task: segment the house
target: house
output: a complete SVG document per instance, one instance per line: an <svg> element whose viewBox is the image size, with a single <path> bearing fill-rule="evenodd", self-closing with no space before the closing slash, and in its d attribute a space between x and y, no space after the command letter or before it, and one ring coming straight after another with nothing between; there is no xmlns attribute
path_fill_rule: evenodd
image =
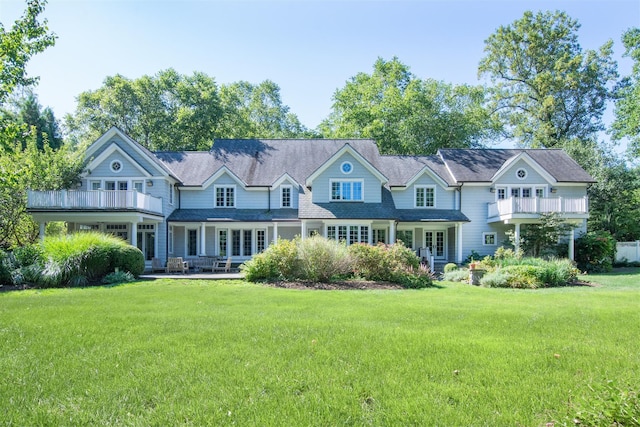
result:
<svg viewBox="0 0 640 427"><path fill-rule="evenodd" d="M151 152L118 129L112 127L86 150L86 168L78 189L65 191L29 191L28 210L40 225L41 235L48 221L66 221L70 231L98 230L119 236L142 250L149 265L152 259L180 256L186 259L215 255L240 261L248 259L278 239L317 234L346 242L389 243L401 240L422 255L432 256L435 262L463 262L470 253L491 254L506 239L505 232L512 229L518 236L521 224L536 222L543 212L557 212L578 226L569 239L585 229L588 212L587 188L594 180L562 150L496 149L443 149L433 156L382 156L373 140L216 140L208 152Z"/></svg>

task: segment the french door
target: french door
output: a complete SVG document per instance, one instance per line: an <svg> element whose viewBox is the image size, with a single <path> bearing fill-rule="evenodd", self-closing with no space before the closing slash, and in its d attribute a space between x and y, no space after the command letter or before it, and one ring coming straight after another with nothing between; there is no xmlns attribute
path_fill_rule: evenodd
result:
<svg viewBox="0 0 640 427"><path fill-rule="evenodd" d="M446 243L445 238L445 231L425 231L425 247L429 248L431 252L435 259L445 259L445 247Z"/></svg>

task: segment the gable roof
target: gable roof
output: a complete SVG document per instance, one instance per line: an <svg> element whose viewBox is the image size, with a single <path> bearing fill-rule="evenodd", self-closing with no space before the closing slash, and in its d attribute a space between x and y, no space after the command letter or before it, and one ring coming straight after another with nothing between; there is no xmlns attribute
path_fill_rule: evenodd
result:
<svg viewBox="0 0 640 427"><path fill-rule="evenodd" d="M447 166L454 179L459 183L470 182L491 182L493 178L506 162L522 153L525 153L559 183L591 183L596 181L588 173L563 150L553 149L442 149L437 152Z"/></svg>
<svg viewBox="0 0 640 427"><path fill-rule="evenodd" d="M156 152L157 158L177 174L185 186L198 186L203 184L217 171L224 166L249 186L271 186L286 173L298 183L303 184L311 173L319 168L347 144L375 168L379 170L380 156L377 146L373 140L311 139L251 139L237 140L221 139L215 141L210 152Z"/></svg>

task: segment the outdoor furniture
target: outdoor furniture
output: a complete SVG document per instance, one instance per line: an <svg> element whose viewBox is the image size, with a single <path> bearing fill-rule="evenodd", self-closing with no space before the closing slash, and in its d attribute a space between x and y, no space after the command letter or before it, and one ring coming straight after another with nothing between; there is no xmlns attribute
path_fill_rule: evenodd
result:
<svg viewBox="0 0 640 427"><path fill-rule="evenodd" d="M214 269L218 264L217 259L213 257L202 257L198 259L198 261L197 267L198 267L200 272L203 272L208 270L212 272L214 271Z"/></svg>
<svg viewBox="0 0 640 427"><path fill-rule="evenodd" d="M215 272L230 272L231 268L232 259L233 258L229 257L224 264L221 262L217 263L217 264L212 271Z"/></svg>
<svg viewBox="0 0 640 427"><path fill-rule="evenodd" d="M159 258L154 257L153 259L152 257L152 265L151 267L152 273L158 271L160 271L165 272L166 270L162 262Z"/></svg>
<svg viewBox="0 0 640 427"><path fill-rule="evenodd" d="M179 272L183 274L188 273L189 267L188 262L184 261L182 257L175 257L173 258L168 258L167 261L166 272L168 273L175 272Z"/></svg>

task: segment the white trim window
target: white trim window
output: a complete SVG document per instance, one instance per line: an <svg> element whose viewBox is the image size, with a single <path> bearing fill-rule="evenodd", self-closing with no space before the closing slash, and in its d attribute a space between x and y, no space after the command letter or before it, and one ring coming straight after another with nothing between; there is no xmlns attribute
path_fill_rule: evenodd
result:
<svg viewBox="0 0 640 427"><path fill-rule="evenodd" d="M496 246L497 244L497 233L495 232L483 232L482 234L482 238L483 246Z"/></svg>
<svg viewBox="0 0 640 427"><path fill-rule="evenodd" d="M280 196L281 208L289 208L293 207L292 204L292 186L290 185L284 185L280 187Z"/></svg>
<svg viewBox="0 0 640 427"><path fill-rule="evenodd" d="M415 186L414 191L414 202L416 208L430 208L435 207L435 186L429 186L421 185L419 186Z"/></svg>
<svg viewBox="0 0 640 427"><path fill-rule="evenodd" d="M363 180L330 180L330 201L364 201L363 190Z"/></svg>
<svg viewBox="0 0 640 427"><path fill-rule="evenodd" d="M344 241L349 245L355 243L369 243L369 225L327 225L327 239L331 239L335 240Z"/></svg>
<svg viewBox="0 0 640 427"><path fill-rule="evenodd" d="M175 195L175 189L174 185L169 184L169 199L168 201L170 205L174 205Z"/></svg>
<svg viewBox="0 0 640 427"><path fill-rule="evenodd" d="M235 207L235 186L227 186L221 185L219 186L215 186L215 207Z"/></svg>

